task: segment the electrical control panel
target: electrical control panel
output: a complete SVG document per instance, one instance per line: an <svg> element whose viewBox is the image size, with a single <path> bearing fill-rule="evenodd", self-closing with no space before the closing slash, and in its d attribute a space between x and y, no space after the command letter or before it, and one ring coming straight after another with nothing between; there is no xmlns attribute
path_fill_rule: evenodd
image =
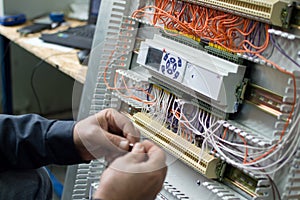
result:
<svg viewBox="0 0 300 200"><path fill-rule="evenodd" d="M80 109L79 119L93 114L103 109L113 107L128 116L144 137L153 141L167 152L168 173L162 191L158 194L157 199L224 200L257 200L300 199L300 146L299 105L300 81L300 2L285 0L237 0L207 1L197 0L139 0L135 1L115 0L102 0L89 67ZM88 199L90 189L98 183L101 170L105 169L103 162L93 161L89 164L79 165L68 172L72 182L72 199Z"/></svg>
<svg viewBox="0 0 300 200"><path fill-rule="evenodd" d="M157 35L155 35L153 39L141 43L139 54L137 58L137 63L148 69L150 73L153 72L153 77L167 83L173 83L179 88L188 88L193 93L197 93L204 96L209 99L209 103L219 109L227 113L232 113L236 112L238 101L236 94L236 87L242 84L246 67L225 60L205 52ZM198 60L200 56L202 59Z"/></svg>

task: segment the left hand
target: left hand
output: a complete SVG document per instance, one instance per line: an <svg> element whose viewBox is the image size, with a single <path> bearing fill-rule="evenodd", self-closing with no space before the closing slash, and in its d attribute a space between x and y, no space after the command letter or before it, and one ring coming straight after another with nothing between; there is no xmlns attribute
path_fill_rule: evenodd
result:
<svg viewBox="0 0 300 200"><path fill-rule="evenodd" d="M136 143L131 152L114 160L109 167L105 170L101 176L99 186L93 195L95 199L112 200L153 200L162 188L163 183L167 172L166 160L166 156L163 150L149 141L146 140L140 143Z"/></svg>
<svg viewBox="0 0 300 200"><path fill-rule="evenodd" d="M75 125L74 130L74 141L75 145L79 152L82 158L86 161L105 156L109 162L122 155L129 151L129 143L134 144L140 140L140 134L139 132L128 118L114 109L105 109L94 115L80 121Z"/></svg>

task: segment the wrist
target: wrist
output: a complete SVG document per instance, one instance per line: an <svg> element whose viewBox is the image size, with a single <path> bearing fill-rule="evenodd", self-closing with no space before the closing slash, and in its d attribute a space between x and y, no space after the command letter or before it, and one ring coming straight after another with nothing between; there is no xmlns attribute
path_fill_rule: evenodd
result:
<svg viewBox="0 0 300 200"><path fill-rule="evenodd" d="M110 199L113 197L109 197L106 193L106 191L105 191L101 188L97 188L96 191L95 190L93 196L92 200L99 200Z"/></svg>
<svg viewBox="0 0 300 200"><path fill-rule="evenodd" d="M82 142L82 141L79 135L78 130L78 124L75 124L73 131L73 139L75 147L79 155L82 159L82 160L87 161L93 160L94 158L88 151Z"/></svg>

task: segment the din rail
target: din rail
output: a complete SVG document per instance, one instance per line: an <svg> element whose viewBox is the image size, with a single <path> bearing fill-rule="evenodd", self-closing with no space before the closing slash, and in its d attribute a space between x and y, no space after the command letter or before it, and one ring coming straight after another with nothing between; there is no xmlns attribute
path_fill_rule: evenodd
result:
<svg viewBox="0 0 300 200"><path fill-rule="evenodd" d="M283 114L282 110L281 109L283 105L288 103L284 102L283 101L283 97L271 91L257 85L253 84L249 84L247 90L245 97L246 102L249 103L253 104L262 110L272 115L277 117Z"/></svg>

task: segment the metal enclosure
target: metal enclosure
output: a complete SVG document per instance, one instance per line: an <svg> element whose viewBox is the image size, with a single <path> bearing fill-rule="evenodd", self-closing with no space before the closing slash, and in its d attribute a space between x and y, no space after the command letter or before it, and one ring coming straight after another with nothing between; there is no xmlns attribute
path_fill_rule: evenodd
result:
<svg viewBox="0 0 300 200"><path fill-rule="evenodd" d="M177 1L173 0L145 1L102 0L94 44L80 108L79 120L103 109L112 107L126 113L140 130L144 137L151 139L165 149L168 154L168 172L163 189L156 199L189 199L193 200L232 199L260 199L264 200L283 199L300 199L299 139L300 48L297 17L299 12L299 2L281 1L213 1ZM101 159L87 164L83 164L69 168L63 199L88 199L90 189L97 185L99 177L106 166L105 160ZM221 28L222 18L238 20L242 23L232 25L233 29L226 41L220 43L218 39L227 34L230 28ZM200 13L208 13L206 26L200 23ZM217 26L216 32L208 32ZM213 24L206 30L208 23ZM282 17L278 19L276 13ZM183 26L186 22L190 26ZM198 14L195 10L201 10Z"/></svg>

